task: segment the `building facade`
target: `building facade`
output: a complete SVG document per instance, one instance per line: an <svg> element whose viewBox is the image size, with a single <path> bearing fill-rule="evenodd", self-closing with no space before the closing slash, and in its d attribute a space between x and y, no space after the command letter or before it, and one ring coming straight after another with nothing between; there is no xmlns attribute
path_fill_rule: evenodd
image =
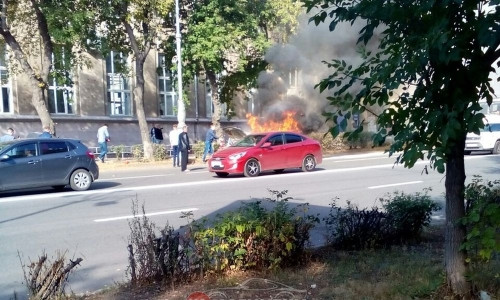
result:
<svg viewBox="0 0 500 300"><path fill-rule="evenodd" d="M88 67L67 74L68 80L50 78L49 82L47 107L56 125L57 137L74 138L79 139L89 146L97 146L96 130L106 122L114 145L131 145L140 144L141 140L133 96L134 79L131 59L120 53L112 52L106 58L87 55ZM28 78L23 74L9 74L8 64L5 47L0 49L0 71L2 92L0 98L0 136L10 127L14 128L16 137L27 137L30 133L43 131L40 120L31 102L31 91ZM173 124L177 124L177 95L173 76L164 66L164 55L152 50L145 63L144 71L145 83L144 100L146 117L149 125L158 124L163 128L164 140L168 142L168 134ZM194 140L204 140L205 133L210 125L213 110L209 85L204 78L197 78L189 87L186 106L186 122L189 127L189 135ZM222 126L244 126L246 113L250 107L246 99L235 97L237 110L231 120L223 116L221 122ZM123 66L128 66L128 71L123 71Z"/></svg>

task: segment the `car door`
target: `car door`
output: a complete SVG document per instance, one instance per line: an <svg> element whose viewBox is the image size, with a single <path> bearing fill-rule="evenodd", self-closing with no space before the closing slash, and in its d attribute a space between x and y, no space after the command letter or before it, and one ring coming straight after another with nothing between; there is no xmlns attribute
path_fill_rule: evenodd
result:
<svg viewBox="0 0 500 300"><path fill-rule="evenodd" d="M300 135L289 133L285 133L285 144L283 147L283 154L286 158L287 167L300 167L302 164L302 160L305 155L305 147L303 147L303 140Z"/></svg>
<svg viewBox="0 0 500 300"><path fill-rule="evenodd" d="M75 147L63 140L40 140L41 159L43 171L43 179L50 185L60 185L69 183L69 178L78 159L73 149Z"/></svg>
<svg viewBox="0 0 500 300"><path fill-rule="evenodd" d="M18 143L5 150L2 154L3 159L0 159L0 189L4 190L37 187L43 185L40 160L36 141L26 141L28 142Z"/></svg>
<svg viewBox="0 0 500 300"><path fill-rule="evenodd" d="M286 158L283 154L283 133L278 133L270 136L265 142L269 142L271 145L268 147L262 147L262 155L260 159L261 167L262 170L267 170L280 169L285 168L286 164Z"/></svg>

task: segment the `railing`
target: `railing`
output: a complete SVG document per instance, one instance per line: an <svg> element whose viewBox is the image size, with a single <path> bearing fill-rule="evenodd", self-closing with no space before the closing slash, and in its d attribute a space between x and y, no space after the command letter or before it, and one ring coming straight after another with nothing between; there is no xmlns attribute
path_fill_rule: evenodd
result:
<svg viewBox="0 0 500 300"><path fill-rule="evenodd" d="M121 145L122 149L123 149L120 153L121 159L129 159L133 158L133 154L132 147L134 146L127 146ZM106 158L118 158L118 153L114 151L110 151L112 147L108 146L108 151L106 155ZM96 158L99 156L100 152L100 147L88 147L90 151L94 154ZM166 153L168 157L171 157L172 155L173 150L171 149L169 145L162 145L165 149ZM196 158L194 154L195 154L192 148L189 152L189 159L192 160Z"/></svg>

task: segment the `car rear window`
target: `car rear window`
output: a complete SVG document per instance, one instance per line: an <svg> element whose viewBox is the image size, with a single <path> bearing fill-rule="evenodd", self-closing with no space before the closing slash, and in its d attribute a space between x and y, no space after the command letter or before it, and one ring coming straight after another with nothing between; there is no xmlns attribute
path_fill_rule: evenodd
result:
<svg viewBox="0 0 500 300"><path fill-rule="evenodd" d="M44 141L40 142L40 146L42 155L46 155L49 154L66 152L68 151L68 147L65 141Z"/></svg>
<svg viewBox="0 0 500 300"><path fill-rule="evenodd" d="M298 135L292 134L287 134L285 135L286 143L288 144L293 143L297 143L302 141L302 137Z"/></svg>

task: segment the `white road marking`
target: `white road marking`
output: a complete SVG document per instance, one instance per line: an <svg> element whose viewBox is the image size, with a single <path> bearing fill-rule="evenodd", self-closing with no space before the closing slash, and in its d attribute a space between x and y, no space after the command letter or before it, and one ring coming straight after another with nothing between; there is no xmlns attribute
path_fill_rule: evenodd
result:
<svg viewBox="0 0 500 300"><path fill-rule="evenodd" d="M105 178L96 180L96 182L99 181L105 181L122 180L136 179L143 178L160 177L164 177L173 175L175 174L163 174L161 175L147 175L143 176L125 177L117 177Z"/></svg>
<svg viewBox="0 0 500 300"><path fill-rule="evenodd" d="M373 186L368 187L368 189L376 189L390 187L405 185L416 184L423 183L423 181L412 181L410 182L406 182L390 184L383 185Z"/></svg>
<svg viewBox="0 0 500 300"><path fill-rule="evenodd" d="M106 222L120 220L126 219L137 218L144 216L150 217L151 216L161 215L168 214L172 214L182 212L195 211L199 209L197 208L184 208L186 209L173 210L169 211L165 211L149 213L133 216L135 215L123 216L106 218L102 219L97 219L93 221L96 222Z"/></svg>
<svg viewBox="0 0 500 300"><path fill-rule="evenodd" d="M31 201L47 199L65 198L69 198L82 195L87 196L99 194L106 194L122 192L143 191L141 190L163 189L174 188L198 185L212 185L217 184L226 185L232 182L247 180L269 180L269 176L262 176L249 178L245 177L241 178L227 178L215 180L207 180L192 182L175 183L154 185L132 187L110 188L99 190L91 190L79 192L75 191L55 193L20 196L15 196L4 199L0 199L0 204L3 203L25 201ZM301 172L285 174L280 174L279 177L282 178L288 176L314 176L324 174L328 174L348 172L364 170L375 169L394 168L398 167L402 168L404 167L400 164L389 163L391 164L385 164L369 166L349 168L344 168L328 170L321 170L310 172ZM484 158L485 156L478 156L469 156L464 159L468 160ZM429 161L417 161L415 165L429 164Z"/></svg>

